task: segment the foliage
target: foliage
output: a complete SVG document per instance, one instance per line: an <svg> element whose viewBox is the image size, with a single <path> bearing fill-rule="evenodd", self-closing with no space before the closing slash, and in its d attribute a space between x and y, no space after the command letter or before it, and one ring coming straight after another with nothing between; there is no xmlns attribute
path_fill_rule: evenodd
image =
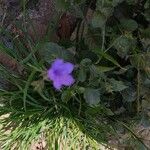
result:
<svg viewBox="0 0 150 150"><path fill-rule="evenodd" d="M14 44L13 50L5 44L1 42L0 47L2 50L16 60L18 64L22 66L22 74L16 74L16 72L11 71L9 67L0 65L0 116L8 114L10 116L0 119L2 126L0 132L0 139L3 149L9 149L13 146L23 150L28 149L32 141L38 139L42 133L46 138L49 149L57 149L63 145L65 150L68 147L74 149L97 149L100 143L106 143L109 139L110 135L117 138L119 132L115 129L117 126L122 127L131 134L129 145L139 149L139 142L146 150L146 146L143 142L132 130L131 120L138 117L138 121L143 121L143 116L147 116L150 107L149 103L150 83L150 39L149 35L150 29L149 23L150 19L150 5L149 0L145 1L139 1L126 0L128 1L118 0L107 1L97 0L95 10L92 19L87 24L86 20L85 9L91 4L84 0L76 0L72 1L64 0L56 0L57 11L61 13L66 11L70 12L74 12L75 17L82 21L85 30L80 37L77 31L76 41L60 42L56 43L47 41L48 40L38 42L31 45L32 42L26 36L26 45L30 45L28 48L16 38L13 42ZM47 78L47 70L55 58L61 58L75 64L74 76L76 80L75 84L71 87L65 87L59 92L54 89L51 83ZM7 82L12 89L5 88ZM7 129L11 130L11 134L6 134ZM79 24L76 30L80 31L81 25ZM138 140L138 144L136 145L134 140Z"/></svg>

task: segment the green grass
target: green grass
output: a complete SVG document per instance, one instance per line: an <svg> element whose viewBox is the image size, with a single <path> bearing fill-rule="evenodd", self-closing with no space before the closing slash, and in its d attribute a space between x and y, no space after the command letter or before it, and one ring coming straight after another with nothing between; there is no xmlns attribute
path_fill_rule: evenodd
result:
<svg viewBox="0 0 150 150"><path fill-rule="evenodd" d="M30 145L33 140L35 141L39 139L42 134L45 137L48 148L49 149L60 149L60 147L63 147L63 149L80 149L78 148L85 149L89 147L90 147L97 150L100 145L93 139L88 135L82 132L82 131L79 127L76 122L73 118L61 117L42 119L44 120L34 119L36 118L30 116L30 118L33 122L32 123L25 120L23 121L21 118L20 122L17 127L13 130L11 134L6 135L6 134L1 135L2 147L4 149L9 149L15 144L17 144L17 149L25 149L23 150L29 149Z"/></svg>
<svg viewBox="0 0 150 150"><path fill-rule="evenodd" d="M0 90L0 97L2 106L0 108L0 114L1 116L9 114L9 116L5 118L1 118L0 121L2 126L0 132L0 141L2 149L5 150L9 149L15 145L17 149L24 150L29 149L31 142L38 140L42 133L44 135L49 149L59 149L62 145L64 149L78 149L80 148L85 149L90 146L97 149L99 145L93 137L94 133L96 139L98 135L102 142L106 142L104 136L98 134L102 133L102 128L94 126L93 121L86 117L77 103L76 106L68 104L62 102L61 97L61 93L55 92L51 85L46 80L44 89L38 90L40 91L35 91L33 86L31 85L33 81L35 81L40 78L44 82L41 76L45 71L43 65L35 59L33 55L35 53L31 53L22 61L18 56L18 60L20 60L21 64L26 70L26 76L21 77L13 72L10 67L8 70L1 66L1 75L7 80L15 87L13 91L5 90ZM72 100L76 103L75 99L79 101L82 100L75 96ZM84 116L78 116L79 111ZM9 135L6 133L10 131ZM38 80L36 86L38 86ZM103 125L102 123L103 128L105 128ZM89 131L91 132L89 135ZM2 50L5 51L5 49Z"/></svg>

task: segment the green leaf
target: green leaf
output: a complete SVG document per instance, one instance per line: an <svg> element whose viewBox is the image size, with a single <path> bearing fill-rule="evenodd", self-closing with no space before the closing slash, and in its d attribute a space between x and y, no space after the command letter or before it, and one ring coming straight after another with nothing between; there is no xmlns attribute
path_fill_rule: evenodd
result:
<svg viewBox="0 0 150 150"><path fill-rule="evenodd" d="M138 26L137 22L132 19L123 19L120 21L122 28L123 26L124 30L128 31L132 31L131 32L137 29L138 27Z"/></svg>
<svg viewBox="0 0 150 150"><path fill-rule="evenodd" d="M110 55L104 52L99 51L99 54L107 60L111 62L115 65L119 67L120 68L122 68L118 62Z"/></svg>
<svg viewBox="0 0 150 150"><path fill-rule="evenodd" d="M89 50L92 50L100 47L102 42L102 39L101 32L96 29L97 30L95 30L88 28L87 31L86 35L84 39L85 43L89 48Z"/></svg>
<svg viewBox="0 0 150 150"><path fill-rule="evenodd" d="M105 107L106 113L108 116L113 116L115 114L110 110L112 109L106 108Z"/></svg>
<svg viewBox="0 0 150 150"><path fill-rule="evenodd" d="M95 28L101 28L105 25L106 21L106 19L104 15L97 11L94 13L94 15L92 19L92 26Z"/></svg>
<svg viewBox="0 0 150 150"><path fill-rule="evenodd" d="M101 9L102 15L103 13L105 17L108 18L113 15L113 11L114 11L113 7L104 7Z"/></svg>
<svg viewBox="0 0 150 150"><path fill-rule="evenodd" d="M132 49L135 47L135 44L133 40L128 38L126 36L122 36L118 38L118 40L117 38L115 43L114 46L117 50L118 55L123 58L123 57L127 56L127 55L131 50Z"/></svg>
<svg viewBox="0 0 150 150"><path fill-rule="evenodd" d="M101 66L97 66L97 69L98 71L103 73L111 71L115 69L117 67L113 67Z"/></svg>
<svg viewBox="0 0 150 150"><path fill-rule="evenodd" d="M70 5L69 1L63 0L56 0L56 7L58 11L67 11L67 9L68 9Z"/></svg>
<svg viewBox="0 0 150 150"><path fill-rule="evenodd" d="M147 28L142 30L141 29L141 34L142 38L145 38L146 40L146 38L149 39L150 39L150 27Z"/></svg>
<svg viewBox="0 0 150 150"><path fill-rule="evenodd" d="M82 60L80 64L85 67L89 67L92 63L92 61L90 59L86 58Z"/></svg>
<svg viewBox="0 0 150 150"><path fill-rule="evenodd" d="M67 103L71 98L72 96L72 91L71 90L67 90L63 92L61 96L62 101Z"/></svg>
<svg viewBox="0 0 150 150"><path fill-rule="evenodd" d="M137 93L134 87L129 87L131 88L128 88L122 91L121 94L123 98L124 101L128 102L132 102L136 100L137 94L135 93Z"/></svg>
<svg viewBox="0 0 150 150"><path fill-rule="evenodd" d="M143 85L146 87L150 88L150 78L145 78L143 82Z"/></svg>
<svg viewBox="0 0 150 150"><path fill-rule="evenodd" d="M145 72L149 73L150 71L150 53L146 53L144 54L137 54L133 55L130 59L131 64L135 67L145 71Z"/></svg>
<svg viewBox="0 0 150 150"><path fill-rule="evenodd" d="M113 0L112 3L112 4L114 7L118 5L120 3L124 1L125 0Z"/></svg>
<svg viewBox="0 0 150 150"><path fill-rule="evenodd" d="M90 106L97 105L100 101L100 93L99 89L87 88L86 88L84 93L84 97L86 101Z"/></svg>
<svg viewBox="0 0 150 150"><path fill-rule="evenodd" d="M82 68L79 70L78 79L80 82L84 82L86 80L87 74L86 70L83 68Z"/></svg>
<svg viewBox="0 0 150 150"><path fill-rule="evenodd" d="M99 72L96 66L95 65L91 65L90 68L90 78L98 77L99 76Z"/></svg>
<svg viewBox="0 0 150 150"><path fill-rule="evenodd" d="M112 77L109 81L112 88L112 91L117 92L119 92L124 90L129 87L125 85L124 82L116 80L113 78Z"/></svg>
<svg viewBox="0 0 150 150"><path fill-rule="evenodd" d="M84 15L80 7L78 6L80 5L75 5L71 6L71 8L69 10L69 12L75 16L75 17L80 18L84 18Z"/></svg>
<svg viewBox="0 0 150 150"><path fill-rule="evenodd" d="M83 94L85 90L85 88L80 86L76 86L76 92L80 94Z"/></svg>
<svg viewBox="0 0 150 150"><path fill-rule="evenodd" d="M54 59L59 58L61 58L67 61L72 61L73 59L73 54L69 51L66 50L62 47L55 43L49 42L45 44L39 52L41 56L44 60L45 61L49 63L51 63Z"/></svg>
<svg viewBox="0 0 150 150"><path fill-rule="evenodd" d="M147 20L150 21L150 11L148 10L146 11L145 11L144 15Z"/></svg>

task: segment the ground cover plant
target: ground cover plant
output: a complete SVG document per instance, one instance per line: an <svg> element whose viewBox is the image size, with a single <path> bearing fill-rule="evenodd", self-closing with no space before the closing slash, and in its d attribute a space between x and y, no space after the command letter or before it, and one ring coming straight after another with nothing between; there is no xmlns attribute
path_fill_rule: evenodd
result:
<svg viewBox="0 0 150 150"><path fill-rule="evenodd" d="M2 150L17 149L24 150L31 149L32 142L37 141L42 138L45 142L45 149L55 150L60 149L64 150L69 149L101 149L99 145L106 145L120 149L150 149L150 47L150 0L144 0L58 0L54 1L44 0L35 0L29 1L25 0L19 1L12 0L11 2L15 2L15 8L20 15L14 19L11 18L12 10L2 15L0 51L0 145Z"/></svg>

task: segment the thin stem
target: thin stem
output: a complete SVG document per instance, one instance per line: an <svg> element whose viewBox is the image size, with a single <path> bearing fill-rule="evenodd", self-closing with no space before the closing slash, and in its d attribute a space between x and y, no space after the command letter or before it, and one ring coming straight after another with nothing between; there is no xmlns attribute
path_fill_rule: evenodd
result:
<svg viewBox="0 0 150 150"><path fill-rule="evenodd" d="M105 38L105 24L104 27L102 29L102 47L101 48L103 52L104 50Z"/></svg>

